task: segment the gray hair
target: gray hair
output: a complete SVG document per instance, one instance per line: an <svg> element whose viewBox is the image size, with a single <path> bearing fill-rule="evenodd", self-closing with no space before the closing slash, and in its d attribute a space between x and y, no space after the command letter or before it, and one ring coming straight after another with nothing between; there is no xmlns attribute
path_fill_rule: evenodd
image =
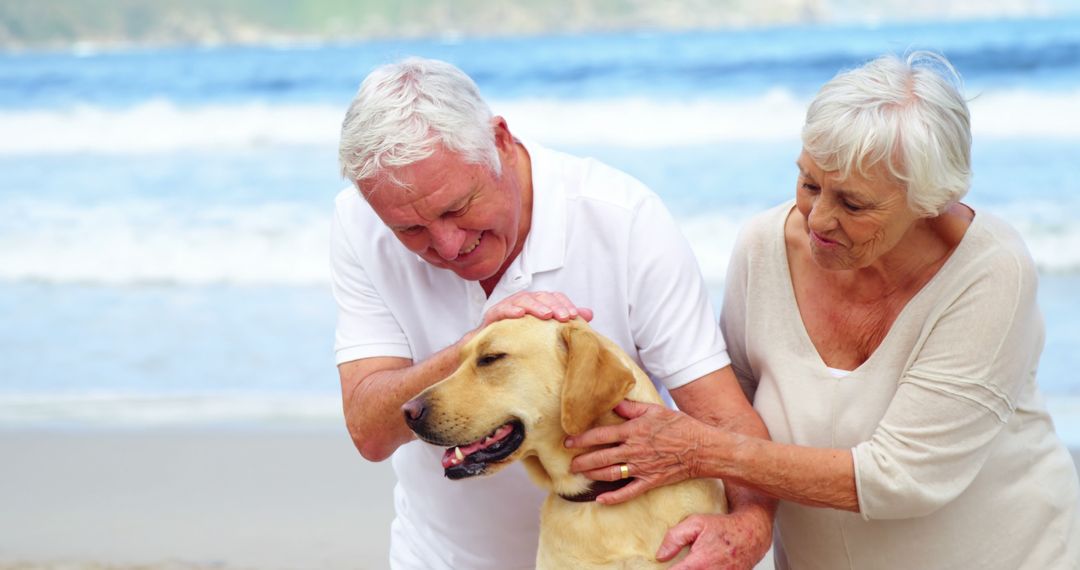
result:
<svg viewBox="0 0 1080 570"><path fill-rule="evenodd" d="M959 74L946 58L933 52L916 51L903 58L888 54L853 70L842 72L824 85L808 108L802 134L803 147L818 166L827 171L838 171L843 178L857 170L862 177L877 163L884 161L890 175L906 186L908 203L914 212L925 217L935 217L963 198L970 186L970 161L971 135L969 110L961 93L962 85Z"/></svg>
<svg viewBox="0 0 1080 570"><path fill-rule="evenodd" d="M362 181L384 176L394 180L392 170L415 163L432 155L439 145L460 155L466 162L487 165L497 176L500 171L499 157L495 144L491 111L480 95L478 87L466 74L456 67L443 61L419 58L409 58L402 61L378 67L365 78L345 115L339 145L339 162L342 175L359 187Z"/></svg>

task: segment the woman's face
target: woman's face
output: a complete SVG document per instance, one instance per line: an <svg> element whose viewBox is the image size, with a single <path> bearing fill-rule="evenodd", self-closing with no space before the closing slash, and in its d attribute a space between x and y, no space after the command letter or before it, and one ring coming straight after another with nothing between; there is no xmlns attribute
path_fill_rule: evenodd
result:
<svg viewBox="0 0 1080 570"><path fill-rule="evenodd" d="M824 269L840 270L865 268L878 261L897 245L919 217L908 207L904 185L888 176L886 169L880 164L871 169L865 178L854 172L847 179L841 180L836 172L824 172L804 150L797 161L799 172L796 206L806 223L811 254L815 262Z"/></svg>

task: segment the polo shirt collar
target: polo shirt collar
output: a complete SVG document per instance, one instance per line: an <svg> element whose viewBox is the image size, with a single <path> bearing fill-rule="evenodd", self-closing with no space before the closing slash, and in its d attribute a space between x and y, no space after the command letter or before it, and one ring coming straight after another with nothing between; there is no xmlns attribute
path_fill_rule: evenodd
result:
<svg viewBox="0 0 1080 570"><path fill-rule="evenodd" d="M518 261L523 274L531 275L560 268L564 265L566 251L567 203L566 189L563 183L563 177L559 175L560 164L553 152L541 146L525 141L520 141L529 153L531 165L532 185L532 216L529 233Z"/></svg>

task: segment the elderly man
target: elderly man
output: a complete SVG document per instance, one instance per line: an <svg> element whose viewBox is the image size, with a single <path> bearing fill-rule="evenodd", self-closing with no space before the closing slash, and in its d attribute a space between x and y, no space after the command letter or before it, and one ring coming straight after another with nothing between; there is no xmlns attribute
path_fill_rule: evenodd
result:
<svg viewBox="0 0 1080 570"><path fill-rule="evenodd" d="M398 483L394 492L396 515L391 531L391 567L405 569L526 569L534 566L542 491L530 483L518 463L489 478L451 482L442 477L442 450L415 440L403 421L401 405L457 368L459 347L478 329L494 320L530 315L565 320L580 315L638 360L681 409L698 418L754 436L767 437L767 432L737 384L692 252L657 196L631 177L595 161L570 156L515 139L505 119L492 115L473 81L450 63L415 58L378 68L366 78L344 118L340 146L341 171L355 186L337 196L331 247L333 286L339 310L335 347L347 427L362 456L377 462L392 456ZM773 503L729 482L730 515L690 518L669 533L663 553L667 559L684 544L695 542L690 562L736 568L750 567L769 549Z"/></svg>

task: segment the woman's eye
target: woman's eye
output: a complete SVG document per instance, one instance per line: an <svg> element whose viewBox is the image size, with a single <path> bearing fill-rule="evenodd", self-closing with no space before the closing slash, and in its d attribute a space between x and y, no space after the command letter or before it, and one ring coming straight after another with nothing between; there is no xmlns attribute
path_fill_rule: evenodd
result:
<svg viewBox="0 0 1080 570"><path fill-rule="evenodd" d="M848 210L853 212L858 211L862 209L862 207L858 205L847 201L843 201L843 206Z"/></svg>
<svg viewBox="0 0 1080 570"><path fill-rule="evenodd" d="M819 191L820 188L816 185L808 183L802 183L802 188L807 191L811 192L815 192Z"/></svg>

